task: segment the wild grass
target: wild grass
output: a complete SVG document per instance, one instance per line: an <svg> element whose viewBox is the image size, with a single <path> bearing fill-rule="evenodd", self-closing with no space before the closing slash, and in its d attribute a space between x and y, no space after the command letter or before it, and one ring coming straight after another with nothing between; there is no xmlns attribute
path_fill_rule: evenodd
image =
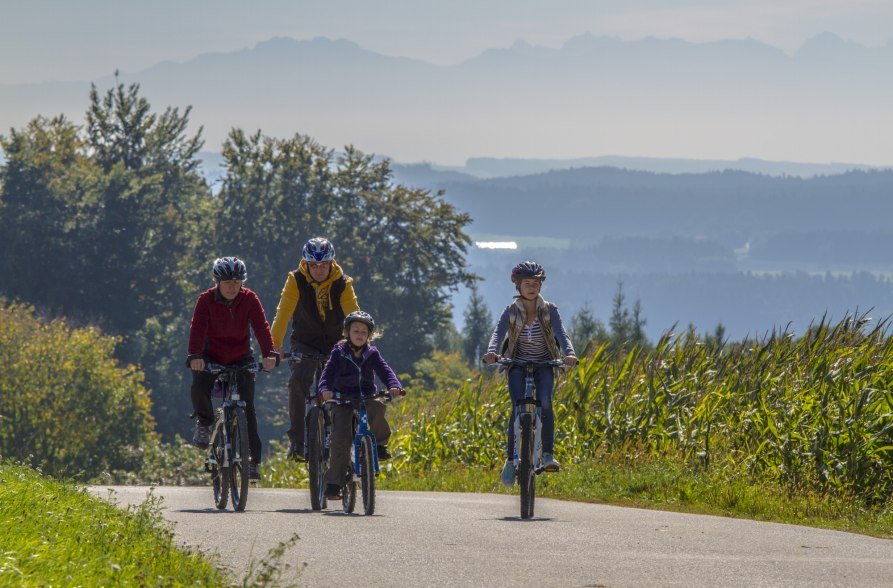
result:
<svg viewBox="0 0 893 588"><path fill-rule="evenodd" d="M111 585L156 586L189 586L230 585L231 581L199 553L179 550L174 543L171 532L160 515L157 497L151 497L141 505L123 511L104 501L95 499L73 483L45 477L27 466L5 462L0 464L0 526L4 534L2 559L0 563L0 585L33 586L107 586Z"/></svg>

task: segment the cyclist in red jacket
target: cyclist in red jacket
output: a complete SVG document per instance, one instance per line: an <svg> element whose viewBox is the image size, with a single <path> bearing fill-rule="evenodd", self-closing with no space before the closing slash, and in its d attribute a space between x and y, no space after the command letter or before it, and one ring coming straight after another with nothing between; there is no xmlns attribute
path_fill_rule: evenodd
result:
<svg viewBox="0 0 893 588"><path fill-rule="evenodd" d="M201 294L196 303L190 327L187 362L193 373L191 392L194 413L198 421L192 443L206 449L210 439L210 427L213 423L213 408L210 395L216 376L204 371L207 361L225 365L254 362L250 344L250 325L261 347L264 370L272 369L277 364L278 354L274 352L273 340L261 302L255 293L242 286L247 277L247 269L243 261L235 257L223 257L214 261L213 274L216 285ZM255 387L255 374L248 372L239 372L237 381L239 392L246 405L250 458L248 471L249 479L260 480L261 442L257 429L257 421L254 403Z"/></svg>

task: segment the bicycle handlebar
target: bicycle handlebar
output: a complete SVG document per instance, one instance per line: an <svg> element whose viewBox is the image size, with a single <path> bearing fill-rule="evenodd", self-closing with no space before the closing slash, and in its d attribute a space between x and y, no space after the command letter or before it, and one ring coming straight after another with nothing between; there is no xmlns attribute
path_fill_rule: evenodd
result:
<svg viewBox="0 0 893 588"><path fill-rule="evenodd" d="M223 365L211 362L207 362L203 371L207 373L218 374L225 372L238 372L245 371L253 373L263 370L263 364L259 362L255 362L244 364Z"/></svg>
<svg viewBox="0 0 893 588"><path fill-rule="evenodd" d="M358 398L353 396L348 397L340 392L334 392L333 397L325 402L340 402L362 400L384 397L386 402L390 402L396 397L406 396L406 391L401 389L398 394L393 394L388 390L377 392L374 394L366 395L362 395Z"/></svg>
<svg viewBox="0 0 893 588"><path fill-rule="evenodd" d="M513 365L523 367L529 366L540 367L570 367L561 360L556 359L543 361L530 360L511 358L498 357L494 363L502 365L511 366Z"/></svg>
<svg viewBox="0 0 893 588"><path fill-rule="evenodd" d="M312 354L296 352L289 352L281 355L281 359L285 361L296 362L300 362L305 360L310 361L324 361L329 358L329 354Z"/></svg>

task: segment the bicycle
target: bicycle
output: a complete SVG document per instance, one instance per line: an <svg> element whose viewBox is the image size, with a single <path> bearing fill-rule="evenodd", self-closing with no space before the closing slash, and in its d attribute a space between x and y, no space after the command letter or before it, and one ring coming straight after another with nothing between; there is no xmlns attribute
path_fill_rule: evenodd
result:
<svg viewBox="0 0 893 588"><path fill-rule="evenodd" d="M351 513L355 510L357 483L362 484L362 497L365 515L373 515L375 507L375 479L380 472L376 439L369 427L365 400L384 396L386 403L392 401L393 397L389 392L382 392L358 398L345 398L340 392L335 392L332 399L325 402L342 405L351 405L353 409L352 425L354 433L349 462L345 475L345 481L342 491L342 504L344 513ZM401 391L400 397L405 395L405 391Z"/></svg>
<svg viewBox="0 0 893 588"><path fill-rule="evenodd" d="M535 369L542 367L558 368L566 365L560 360L536 361L507 358L498 358L497 363L508 367L517 366L526 368L524 396L516 403L515 419L513 425L515 430L513 459L517 479L520 489L520 510L522 519L532 518L534 514L535 494L535 477L543 472L541 432L541 403L538 397L534 379Z"/></svg>
<svg viewBox="0 0 893 588"><path fill-rule="evenodd" d="M311 506L313 510L321 510L327 507L324 482L328 460L332 424L331 417L327 408L317 400L316 393L322 370L329 354L312 354L293 352L284 354L281 359L292 362L311 361L317 363L313 386L305 404L304 454L308 466Z"/></svg>
<svg viewBox="0 0 893 588"><path fill-rule="evenodd" d="M211 397L222 397L222 404L215 409L215 417L208 447L205 468L211 475L215 504L218 509L225 509L230 496L235 511L245 511L249 484L248 470L249 454L249 444L247 428L246 404L238 394L237 374L244 371L255 373L262 370L262 363L254 362L247 364L222 365L214 363L207 363L204 371L217 375Z"/></svg>

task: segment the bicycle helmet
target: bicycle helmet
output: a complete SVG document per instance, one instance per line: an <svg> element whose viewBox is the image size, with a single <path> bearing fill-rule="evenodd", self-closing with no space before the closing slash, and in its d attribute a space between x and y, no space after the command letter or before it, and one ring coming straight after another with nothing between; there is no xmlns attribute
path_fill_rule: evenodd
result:
<svg viewBox="0 0 893 588"><path fill-rule="evenodd" d="M308 262L321 262L330 261L335 258L335 251L333 245L325 238L318 237L310 239L304 246L302 253L302 258Z"/></svg>
<svg viewBox="0 0 893 588"><path fill-rule="evenodd" d="M531 261L525 261L514 266L511 273L511 279L513 283L518 284L524 279L539 279L541 282L545 280L546 276L544 268L538 263Z"/></svg>
<svg viewBox="0 0 893 588"><path fill-rule="evenodd" d="M247 278L247 269L245 263L237 257L223 257L215 260L213 267L213 276L216 281L237 280L245 281Z"/></svg>
<svg viewBox="0 0 893 588"><path fill-rule="evenodd" d="M359 310L350 313L346 316L343 322L343 326L344 330L349 330L350 324L354 322L361 322L369 326L370 334L375 331L375 324L374 320L370 314L363 311Z"/></svg>

